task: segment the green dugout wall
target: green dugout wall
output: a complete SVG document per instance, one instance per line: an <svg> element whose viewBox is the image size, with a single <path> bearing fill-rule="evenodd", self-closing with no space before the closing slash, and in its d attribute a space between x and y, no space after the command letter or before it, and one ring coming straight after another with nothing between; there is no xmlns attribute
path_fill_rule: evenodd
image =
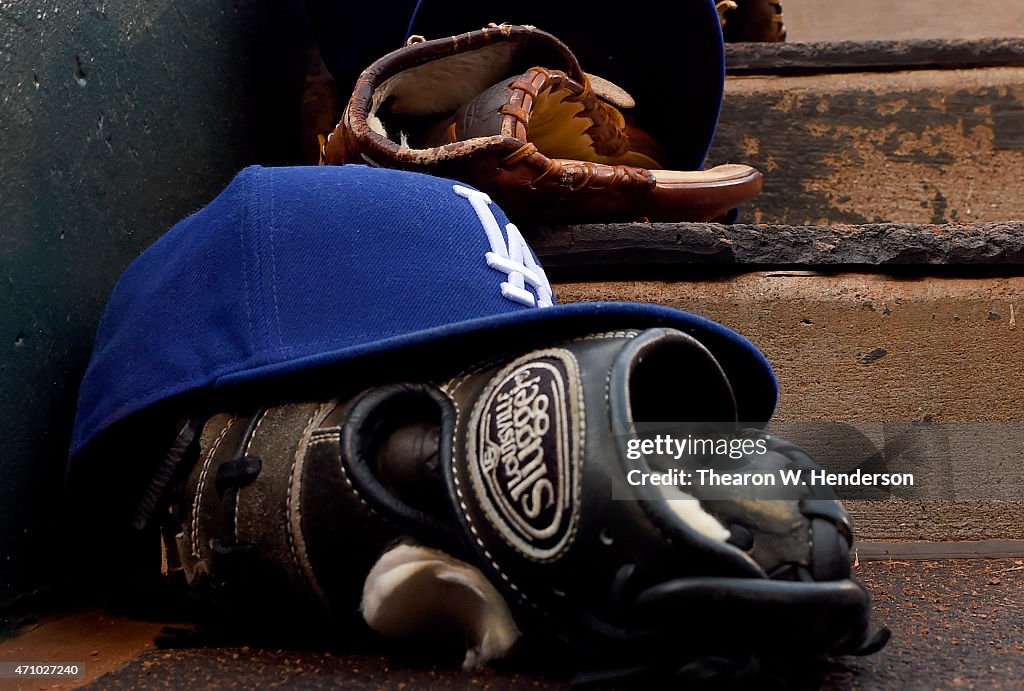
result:
<svg viewBox="0 0 1024 691"><path fill-rule="evenodd" d="M103 568L99 564L68 565L58 529L62 507L61 487L77 387L88 358L94 331L112 285L126 264L176 221L209 201L244 164L293 164L298 158L300 94L307 32L300 2L98 0L80 3L0 1L0 632L9 614L25 607L71 569Z"/></svg>

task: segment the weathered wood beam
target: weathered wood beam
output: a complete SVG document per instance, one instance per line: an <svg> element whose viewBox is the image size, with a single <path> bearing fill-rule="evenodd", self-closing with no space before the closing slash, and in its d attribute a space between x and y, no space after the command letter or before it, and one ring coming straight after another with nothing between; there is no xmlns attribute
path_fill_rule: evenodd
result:
<svg viewBox="0 0 1024 691"><path fill-rule="evenodd" d="M824 225L840 223L974 223L1024 219L1024 140L1024 67L1001 67L984 69L757 77L728 78L719 127L708 160L710 166L732 161L752 165L765 173L764 191L742 209L741 219L745 222Z"/></svg>
<svg viewBox="0 0 1024 691"><path fill-rule="evenodd" d="M893 41L861 41L786 43L750 43L728 44L726 48L726 68L729 75L780 74L802 74L929 69L1010 66L1024 66L1024 41L1020 38L992 38L988 39L924 39Z"/></svg>
<svg viewBox="0 0 1024 691"><path fill-rule="evenodd" d="M976 224L882 224L810 226L678 223L635 223L536 228L529 235L530 243L546 267L633 266L676 264L798 265L819 266L856 265L951 265L1024 264L1024 222Z"/></svg>
<svg viewBox="0 0 1024 691"><path fill-rule="evenodd" d="M927 561L949 559L999 559L1024 557L1024 540L971 540L960 542L945 541L941 542L859 542L855 546L859 559L863 561L885 561L892 560Z"/></svg>

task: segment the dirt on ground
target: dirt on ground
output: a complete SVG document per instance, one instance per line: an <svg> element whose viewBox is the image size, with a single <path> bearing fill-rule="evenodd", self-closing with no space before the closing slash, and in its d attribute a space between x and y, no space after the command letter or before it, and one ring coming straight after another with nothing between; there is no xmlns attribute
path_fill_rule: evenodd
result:
<svg viewBox="0 0 1024 691"><path fill-rule="evenodd" d="M855 566L855 575L869 587L874 599L873 623L892 629L890 644L878 654L863 658L842 657L806 666L788 688L861 689L873 691L932 688L1021 689L1020 671L1024 666L1024 559L995 560L953 560L929 562L887 561L865 562ZM208 646L173 649L154 649L153 640L161 625L88 612L44 624L0 645L0 660L68 661L80 658L86 663L88 678L75 681L89 689L144 688L231 688L282 687L359 689L567 689L566 681L507 668L467 672L414 659L390 657L368 650L354 652L336 649L292 649L249 646ZM68 688L40 680L11 685L23 689Z"/></svg>

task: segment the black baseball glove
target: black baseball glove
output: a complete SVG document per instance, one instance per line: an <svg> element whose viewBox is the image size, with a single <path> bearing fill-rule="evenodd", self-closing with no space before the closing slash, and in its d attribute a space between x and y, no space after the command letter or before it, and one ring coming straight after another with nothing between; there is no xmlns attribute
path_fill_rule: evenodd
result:
<svg viewBox="0 0 1024 691"><path fill-rule="evenodd" d="M223 608L342 621L358 611L374 630L392 637L452 630L465 644L464 664L471 668L509 652L518 641L537 641L576 672L578 681L609 683L652 675L700 678L751 668L754 663L831 654L868 654L884 646L889 631L869 632L870 594L850 576L851 531L845 512L826 487L754 485L754 477L819 468L799 447L738 423L732 390L716 359L699 341L677 330L654 329L583 335L574 340L472 363L461 372L431 372L418 381L392 381L381 371L378 386L351 392L339 381L338 398L264 406L257 402L199 415L185 424L149 496L160 498L168 571L182 577L192 591ZM711 471L730 478L729 485L703 483Z"/></svg>

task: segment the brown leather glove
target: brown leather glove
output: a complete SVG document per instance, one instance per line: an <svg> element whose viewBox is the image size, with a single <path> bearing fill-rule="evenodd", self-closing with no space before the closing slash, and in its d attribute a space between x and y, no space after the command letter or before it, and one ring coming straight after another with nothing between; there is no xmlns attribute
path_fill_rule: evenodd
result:
<svg viewBox="0 0 1024 691"><path fill-rule="evenodd" d="M781 0L722 0L716 3L722 20L723 35L726 42L781 42L786 40L786 29L784 24Z"/></svg>
<svg viewBox="0 0 1024 691"><path fill-rule="evenodd" d="M746 165L727 164L703 171L672 171L655 133L645 132L624 113L634 105L628 93L606 80L584 73L570 49L552 35L528 26L500 25L440 40L415 40L378 60L361 74L341 120L324 147L323 162L330 164L359 163L407 169L464 180L492 196L514 220L573 222L647 219L674 221L704 221L717 218L761 191L761 173Z"/></svg>

